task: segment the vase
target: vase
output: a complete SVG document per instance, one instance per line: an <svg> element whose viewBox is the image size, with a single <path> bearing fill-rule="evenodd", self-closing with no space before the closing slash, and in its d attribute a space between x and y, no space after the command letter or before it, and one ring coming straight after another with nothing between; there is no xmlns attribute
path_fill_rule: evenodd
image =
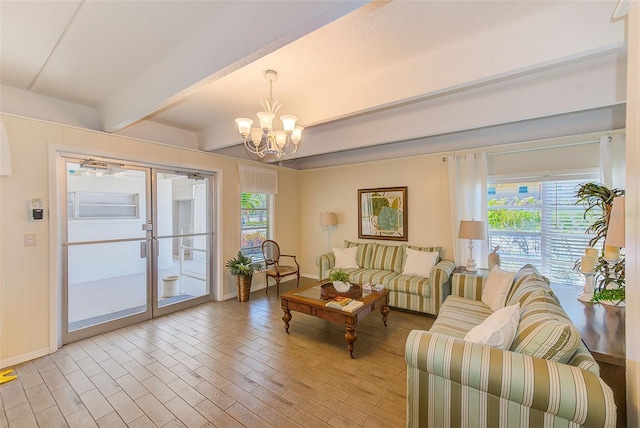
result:
<svg viewBox="0 0 640 428"><path fill-rule="evenodd" d="M342 293L349 291L351 287L350 283L345 282L341 281L333 281L333 286L334 288L337 292Z"/></svg>
<svg viewBox="0 0 640 428"><path fill-rule="evenodd" d="M243 302L248 301L250 296L250 292L252 280L252 275L237 275L237 295L238 301Z"/></svg>
<svg viewBox="0 0 640 428"><path fill-rule="evenodd" d="M488 267L490 271L494 266L500 266L500 256L497 252L493 252L488 255Z"/></svg>

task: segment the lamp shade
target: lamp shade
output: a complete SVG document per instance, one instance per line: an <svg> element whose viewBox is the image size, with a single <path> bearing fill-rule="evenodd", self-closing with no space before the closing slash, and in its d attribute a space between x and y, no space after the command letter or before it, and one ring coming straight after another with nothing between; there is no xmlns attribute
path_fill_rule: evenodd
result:
<svg viewBox="0 0 640 428"><path fill-rule="evenodd" d="M319 222L320 226L332 226L337 224L337 217L335 212L324 212L320 214L320 220Z"/></svg>
<svg viewBox="0 0 640 428"><path fill-rule="evenodd" d="M469 239L482 240L486 240L486 229L484 221L476 221L473 220L469 221L461 221L460 225L458 238Z"/></svg>
<svg viewBox="0 0 640 428"><path fill-rule="evenodd" d="M614 197L613 202L612 209L610 214L608 227L605 242L605 246L613 246L621 248L625 246L625 197Z"/></svg>
<svg viewBox="0 0 640 428"><path fill-rule="evenodd" d="M0 176L7 176L12 175L12 167L10 149L8 137L4 123L0 121Z"/></svg>

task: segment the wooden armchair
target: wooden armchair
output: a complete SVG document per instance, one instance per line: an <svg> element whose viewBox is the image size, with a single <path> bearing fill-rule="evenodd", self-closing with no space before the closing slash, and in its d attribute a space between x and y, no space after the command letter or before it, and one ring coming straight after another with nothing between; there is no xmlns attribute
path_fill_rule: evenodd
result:
<svg viewBox="0 0 640 428"><path fill-rule="evenodd" d="M281 278L295 274L297 278L296 288L299 286L300 272L299 273L300 267L294 255L281 254L279 246L274 240L265 240L262 245L262 249L266 270L266 285L265 292L268 293L268 287L269 277L275 278L276 283L277 295L279 295L279 286ZM280 264L280 257L286 257L292 259L295 265L286 265Z"/></svg>

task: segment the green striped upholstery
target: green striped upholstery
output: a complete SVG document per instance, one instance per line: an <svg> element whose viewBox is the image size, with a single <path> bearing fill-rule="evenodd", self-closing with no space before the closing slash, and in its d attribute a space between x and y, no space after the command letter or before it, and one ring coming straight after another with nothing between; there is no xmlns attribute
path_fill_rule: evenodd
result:
<svg viewBox="0 0 640 428"><path fill-rule="evenodd" d="M482 296L482 291L487 277L478 276L471 274L457 273L452 276L452 287L451 294L457 296L480 301Z"/></svg>
<svg viewBox="0 0 640 428"><path fill-rule="evenodd" d="M405 352L407 367L407 427L575 427L579 426L602 427L614 427L616 423L616 410L612 390L594 373L572 366L473 343L448 335L414 329L407 338Z"/></svg>
<svg viewBox="0 0 640 428"><path fill-rule="evenodd" d="M384 284L386 288L390 289L390 306L436 315L439 313L442 304L450 293L450 284L449 280L451 273L455 268L454 261L443 260L436 265L432 271L429 279L415 276L405 275L400 275L391 278Z"/></svg>
<svg viewBox="0 0 640 428"><path fill-rule="evenodd" d="M531 293L526 301L526 305L522 308L519 326L514 340L511 347L512 351L550 360L565 363L570 360L581 341L580 335L553 296L548 293L541 287L538 291Z"/></svg>
<svg viewBox="0 0 640 428"><path fill-rule="evenodd" d="M397 246L372 243L356 243L345 240L345 246L349 247L358 246L356 260L359 266L364 266L364 268L343 269L349 273L351 282L361 284L368 283L381 284L390 290L390 306L437 315L441 306L445 299L450 293L450 277L455 265L453 261L445 260L440 260L432 270L429 278L401 274L403 268L402 264L398 267L398 262L404 262L404 245ZM319 279L327 279L335 264L335 257L332 252L318 256L315 262L319 269ZM440 251L440 247L418 247L408 246L408 248L432 252ZM374 265L395 267L392 269L373 268Z"/></svg>
<svg viewBox="0 0 640 428"><path fill-rule="evenodd" d="M332 252L330 253L322 254L316 258L316 264L319 269L319 274L318 279L327 279L329 275L329 271L332 269L335 264L335 256Z"/></svg>
<svg viewBox="0 0 640 428"><path fill-rule="evenodd" d="M350 280L355 283L360 284L370 283L377 284L386 284L390 279L399 276L396 272L386 270L372 269L358 269L356 272L350 273Z"/></svg>
<svg viewBox="0 0 640 428"><path fill-rule="evenodd" d="M358 266L364 268L371 268L371 256L373 245L372 243L358 243L345 240L344 242L345 248L358 247L356 257L356 261Z"/></svg>
<svg viewBox="0 0 640 428"><path fill-rule="evenodd" d="M420 295L428 298L431 294L430 279L425 277L410 275L397 275L388 279L387 288L392 291L405 293L407 294Z"/></svg>
<svg viewBox="0 0 640 428"><path fill-rule="evenodd" d="M523 306L525 301L531 292L537 291L542 288L551 293L552 291L549 284L549 280L545 277L539 274L535 267L529 264L522 267L516 274L513 285L506 299L506 306L512 305L518 302Z"/></svg>
<svg viewBox="0 0 640 428"><path fill-rule="evenodd" d="M371 260L371 268L374 269L393 271L399 274L402 274L404 255L404 251L403 246L386 245L375 243L373 245Z"/></svg>
<svg viewBox="0 0 640 428"><path fill-rule="evenodd" d="M573 355L568 362L568 364L591 372L599 376L600 372L599 367L592 355L586 347L581 341Z"/></svg>
<svg viewBox="0 0 640 428"><path fill-rule="evenodd" d="M440 313L430 329L431 332L445 334L462 339L471 329L484 321L492 312L491 308L479 300L474 300L461 297L452 294L445 301L441 307Z"/></svg>

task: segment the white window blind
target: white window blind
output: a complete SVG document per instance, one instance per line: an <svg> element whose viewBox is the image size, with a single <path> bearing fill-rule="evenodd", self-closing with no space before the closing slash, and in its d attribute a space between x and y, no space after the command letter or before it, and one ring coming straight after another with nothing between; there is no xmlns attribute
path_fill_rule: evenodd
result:
<svg viewBox="0 0 640 428"><path fill-rule="evenodd" d="M573 268L574 264L583 254L592 236L584 233L590 221L583 219L584 207L576 204L577 199L575 195L579 184L594 180L572 179L552 181L523 181L491 182L488 186L489 249L500 246L501 264L503 269L516 271L525 263L532 264L553 281L568 283L581 283L584 279Z"/></svg>
<svg viewBox="0 0 640 428"><path fill-rule="evenodd" d="M240 191L247 193L262 193L274 195L278 193L277 178L277 171L272 169L262 168L244 165L239 165L239 171Z"/></svg>
<svg viewBox="0 0 640 428"><path fill-rule="evenodd" d="M592 236L585 233L589 223L583 218L584 206L580 204L576 205L576 191L579 184L585 181L573 180L549 182L541 182L542 198L542 224L541 228L542 272L546 273L552 280L571 283L578 283L584 280L573 268L574 264L584 253Z"/></svg>

